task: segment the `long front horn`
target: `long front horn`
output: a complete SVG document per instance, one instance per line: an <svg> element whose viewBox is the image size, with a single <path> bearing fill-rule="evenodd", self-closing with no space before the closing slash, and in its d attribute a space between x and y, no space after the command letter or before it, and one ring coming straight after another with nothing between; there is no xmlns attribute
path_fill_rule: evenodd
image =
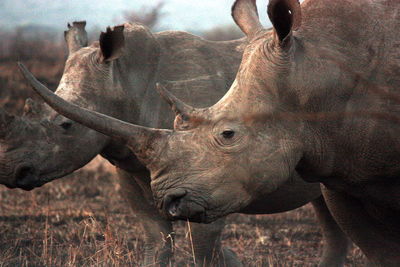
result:
<svg viewBox="0 0 400 267"><path fill-rule="evenodd" d="M171 130L166 130L156 129L139 126L122 121L94 111L91 111L68 102L58 96L38 81L27 69L23 64L18 63L20 70L35 91L43 98L45 102L58 112L63 115L90 128L102 133L108 136L126 141L134 153L140 153L141 158L149 156L146 150L151 152L155 150L155 145L153 141L162 137L165 137L171 133Z"/></svg>

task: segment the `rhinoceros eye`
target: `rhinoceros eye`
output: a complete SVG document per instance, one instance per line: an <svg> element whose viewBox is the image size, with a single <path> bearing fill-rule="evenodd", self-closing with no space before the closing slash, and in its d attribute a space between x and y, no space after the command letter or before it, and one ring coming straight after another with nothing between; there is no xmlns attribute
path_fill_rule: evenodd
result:
<svg viewBox="0 0 400 267"><path fill-rule="evenodd" d="M62 122L60 125L60 127L64 129L65 130L67 130L71 128L72 126L72 122L66 121L67 122Z"/></svg>
<svg viewBox="0 0 400 267"><path fill-rule="evenodd" d="M234 137L235 133L233 130L225 130L220 134L224 137L222 138L229 139L230 139Z"/></svg>

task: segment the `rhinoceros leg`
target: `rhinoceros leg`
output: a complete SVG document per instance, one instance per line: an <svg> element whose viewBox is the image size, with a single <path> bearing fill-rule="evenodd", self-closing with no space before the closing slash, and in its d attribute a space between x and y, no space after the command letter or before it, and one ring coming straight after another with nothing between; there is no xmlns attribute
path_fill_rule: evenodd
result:
<svg viewBox="0 0 400 267"><path fill-rule="evenodd" d="M349 245L349 241L338 225L333 218L331 214L326 205L324 198L321 196L312 202L318 220L321 227L324 241L323 253L319 265L321 267L330 267L343 266L345 261Z"/></svg>
<svg viewBox="0 0 400 267"><path fill-rule="evenodd" d="M343 230L360 248L366 256L368 260L368 266L382 266L389 267L400 266L400 247L399 240L400 232L398 228L398 224L399 218L393 210L389 211L386 207L374 207L368 206L356 199L346 194L330 190L321 185L322 192L326 201L327 205L333 216ZM373 217L367 212L366 208L372 208L371 212L383 215L378 219ZM384 220L384 224L379 220Z"/></svg>
<svg viewBox="0 0 400 267"><path fill-rule="evenodd" d="M243 266L239 260L234 252L228 248L221 248L221 234L223 229L225 225L225 217L210 224L205 224L191 223L192 236L193 242L193 248L195 253L196 261L196 266L228 266L230 267Z"/></svg>
<svg viewBox="0 0 400 267"><path fill-rule="evenodd" d="M141 186L138 184L136 179L141 179L146 173L138 173L132 174L117 168L121 186L121 192L123 196L130 204L135 214L140 221L145 237L145 252L143 266L169 266L172 258L172 225L170 221L168 221L161 217L157 209L149 203L149 199L145 197L150 191L150 185L149 188L149 192L144 192Z"/></svg>

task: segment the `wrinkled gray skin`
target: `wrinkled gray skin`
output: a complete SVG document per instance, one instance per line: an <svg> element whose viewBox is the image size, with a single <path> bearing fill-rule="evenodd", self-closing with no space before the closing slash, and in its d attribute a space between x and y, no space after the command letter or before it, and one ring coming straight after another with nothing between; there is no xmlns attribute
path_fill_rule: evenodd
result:
<svg viewBox="0 0 400 267"><path fill-rule="evenodd" d="M222 203L232 197L239 199L242 197L242 188L236 188L235 183L228 182L229 177L236 175L241 179L247 179L246 168L252 170L252 166L248 166L249 161L241 156L230 158L234 153L246 148L228 147L226 151L214 149L211 154L207 153L206 146L202 147L202 143L210 141L210 133L206 133L208 125L203 121L205 117L197 119L193 117L187 117L188 114L177 110L185 107L194 112L191 108L184 105L180 108L178 102L173 108L179 113L175 120L175 128L183 131L173 138L170 131L149 130L139 127L131 129L139 134L135 140L130 139L131 132L128 132L128 137L111 134L136 152L143 163L149 166L151 170L161 171L157 174L153 173L152 177L163 176L162 171L177 173L183 169L189 173L192 167L197 168L197 177L193 176L177 189L168 194L171 201L184 190L197 186L215 188L217 199L214 204ZM279 189L273 190L266 195L260 193L259 198L254 198L241 209L242 213L259 214L282 212L293 209L312 201L323 229L326 244L320 266L342 266L347 248L347 240L332 219L320 195L319 184L307 184L297 176L293 174ZM168 60L159 71L165 74L153 79L151 87L147 86L146 94L150 94L155 97L143 107L136 116L138 102L129 103L125 117L119 113L118 118L130 121L137 121L146 125L159 127L172 123L172 118L167 117L166 104L163 109L157 108L162 105L154 88L154 80L182 80L173 84L172 88L175 94L199 105L206 105L219 98L216 94L217 88L221 88L228 83L231 77L225 77L221 86L218 81L206 76L204 80L212 83L204 83L201 76L202 72L198 70L193 70L193 65L185 62L185 60L193 60L193 55L187 55L182 57ZM114 164L120 167L121 177L125 176L123 188L129 188L131 194L133 190L150 192L147 170L143 168L141 164L130 159L118 161L113 157ZM168 223L155 214L155 210L148 206L144 207L143 193L138 192L129 196L136 212L149 218L143 221L147 228L154 230L150 234L154 240L160 241L160 233L170 233L170 227ZM210 258L212 253L211 240L219 241L218 237L222 226L222 222L217 222L217 226L205 226L194 224L194 228L195 250L199 256L195 255L197 259ZM223 66L231 68L236 63L228 51L242 42L231 42L224 45L231 44L231 48L224 47L217 54L208 48L199 49L208 62L203 65L215 71L208 70L205 74L212 72L218 74L218 70ZM167 211L175 218L189 218L195 221L204 221L208 222L230 212L223 210L229 208L230 203L220 207L216 205L199 219L196 214L182 213L196 211L196 206L180 207L172 205ZM87 85L88 81L97 81L92 76L84 80L81 75L78 79L70 76L78 71L72 72L68 67L73 62L81 71L85 66L81 63L84 53L79 51L79 57L70 56L60 86L72 80L79 81L81 84L74 85L68 84L76 88L84 88L83 84ZM69 111L70 106L66 105L67 109L57 108L60 103L65 107L66 103L61 99L53 96L47 89L33 80L35 87L45 98L51 106L55 107L67 116L81 117L80 111L73 107L73 111ZM77 119L88 126L92 127L105 133L110 134L105 128L114 130L130 126L120 121L115 121L94 124L90 121ZM118 71L126 69L120 67L127 52L126 50L105 66L93 63L97 69L102 67L112 73L113 77L121 78ZM116 87L109 83L112 78L102 80L102 84L96 84L106 91ZM233 257L225 255L224 261L221 265L233 266L238 264ZM229 187L229 195L225 188L219 188L218 179L222 178L221 173L227 179L225 185ZM178 151L181 137L185 144L189 145L188 138L195 142L193 147L184 146L182 151ZM161 142L150 143L167 133L171 143ZM92 107L87 104L81 104L77 99L70 101L90 109L99 111L103 107ZM191 80L175 75L185 70L187 75L194 75L197 79ZM128 29L125 32L125 47L130 48L129 30L131 26L127 25ZM119 44L118 28L110 32L115 42ZM196 195L193 190L190 195L199 197L203 201L207 201L208 195ZM260 179L260 174L263 170L249 173L256 179ZM261 153L262 148L254 144L252 153ZM110 54L119 54L119 48L111 46ZM22 67L24 74L32 81L32 76ZM216 43L201 41L197 38L197 42L203 43L209 46ZM115 147L105 148L116 156ZM167 98L168 91L162 91L169 101L173 101L173 96ZM200 127L202 132L197 138L195 132ZM71 88L70 93L66 95L57 94L64 98L68 98L71 94ZM180 51L186 51L175 44L174 48ZM154 121L157 114L163 114L159 120ZM148 59L142 60L143 64L154 61ZM189 153L193 148L197 154L193 156ZM137 174L136 179L132 179L131 173ZM153 182L154 186L160 180L156 178ZM87 69L79 75L90 73ZM181 89L191 89L190 94ZM207 164L209 166L198 166L198 163ZM92 112L91 116L103 116ZM102 152L110 160L110 154ZM182 204L192 205L186 200ZM196 110L199 114L206 110ZM115 116L112 112L107 112L108 115ZM127 59L134 59L138 57L131 56ZM179 61L179 65L170 65ZM176 152L177 156L169 157ZM162 116L166 116L165 120L161 120ZM128 170L130 173L122 171L122 169ZM92 51L86 49L86 54ZM166 168L162 164L169 164ZM168 182L161 177L161 181ZM144 196L150 198L149 193ZM153 245L155 241L147 243ZM169 160L176 161L170 164ZM223 42L218 44L223 47ZM236 208L235 203L231 208ZM217 249L220 244L216 243ZM143 120L143 116L148 120ZM139 115L139 119L135 118Z"/></svg>

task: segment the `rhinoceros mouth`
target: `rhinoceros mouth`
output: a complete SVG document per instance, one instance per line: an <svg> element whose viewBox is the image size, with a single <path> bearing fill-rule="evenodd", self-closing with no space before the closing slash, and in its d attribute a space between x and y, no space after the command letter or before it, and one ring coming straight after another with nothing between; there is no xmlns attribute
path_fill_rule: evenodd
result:
<svg viewBox="0 0 400 267"><path fill-rule="evenodd" d="M14 189L17 188L16 185L13 185L4 183L5 186L10 189Z"/></svg>
<svg viewBox="0 0 400 267"><path fill-rule="evenodd" d="M201 203L192 195L188 191L184 189L176 189L171 192L165 195L163 199L162 203L159 207L164 215L170 220L187 220L192 222L203 223L209 222L209 218L207 218L207 214L205 206Z"/></svg>
<svg viewBox="0 0 400 267"><path fill-rule="evenodd" d="M39 187L43 185L43 181L42 183L39 178L39 174L35 167L32 166L34 165L27 164L23 164L18 166L15 170L15 175L14 173L16 187L29 191L37 187Z"/></svg>
<svg viewBox="0 0 400 267"><path fill-rule="evenodd" d="M198 212L193 214L187 215L170 215L172 214L167 215L168 219L173 221L182 220L188 221L196 223L209 223L213 221L212 219L208 218L205 211L203 212Z"/></svg>

